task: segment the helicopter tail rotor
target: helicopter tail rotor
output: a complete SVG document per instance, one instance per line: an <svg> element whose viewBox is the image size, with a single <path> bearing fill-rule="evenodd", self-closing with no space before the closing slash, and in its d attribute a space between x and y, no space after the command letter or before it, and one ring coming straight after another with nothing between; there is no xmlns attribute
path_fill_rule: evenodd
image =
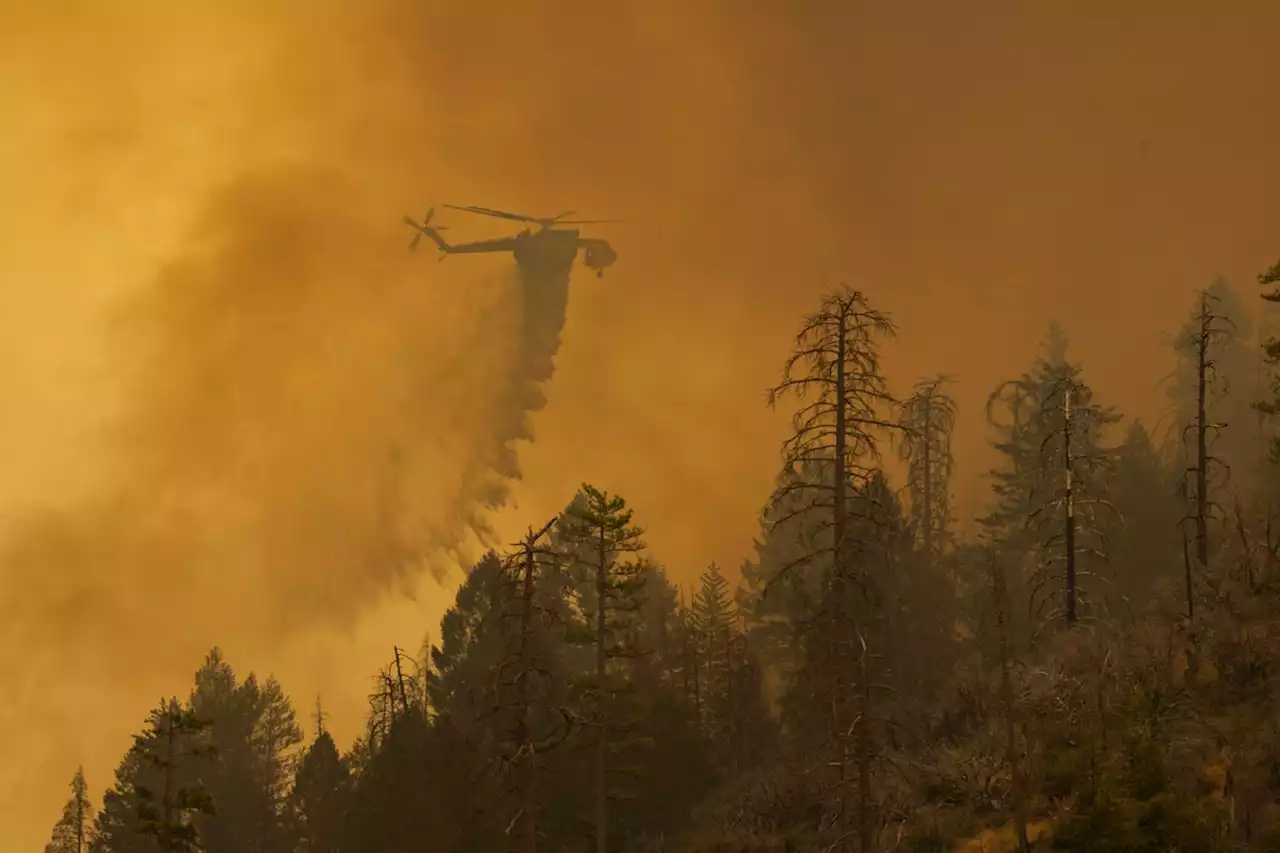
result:
<svg viewBox="0 0 1280 853"><path fill-rule="evenodd" d="M432 220L434 213L434 206L428 210L421 223L419 223L407 216L404 217L404 222L417 231L408 246L411 251L416 249L423 235L426 234ZM435 226L432 230L437 232L449 229L445 226Z"/></svg>

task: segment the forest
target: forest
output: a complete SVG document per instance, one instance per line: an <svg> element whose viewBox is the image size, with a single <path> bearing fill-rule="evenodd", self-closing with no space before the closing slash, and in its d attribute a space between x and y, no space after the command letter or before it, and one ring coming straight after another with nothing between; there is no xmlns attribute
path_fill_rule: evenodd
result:
<svg viewBox="0 0 1280 853"><path fill-rule="evenodd" d="M764 496L754 556L732 574L710 564L692 592L679 588L645 544L645 521L604 484L584 484L556 518L534 520L522 542L487 554L472 567L438 630L422 649L389 649L387 666L370 679L368 725L354 745L335 743L320 704L295 705L280 682L238 670L214 648L184 693L157 702L97 799L79 771L45 853L259 853L793 851L1280 851L1280 502L1277 368L1280 350L1261 322L1280 295L1280 264L1258 275L1262 298L1218 280L1187 300L1185 325L1170 339L1169 416L1156 425L1125 418L1122 407L1096 397L1063 328L1052 323L1035 360L991 392L985 412L959 412L944 373L895 391L885 377L881 348L898 330L866 292L839 287L804 317L767 403L792 418L773 493ZM989 474L989 505L979 518L956 517L951 434L959 418L985 418L999 462Z"/></svg>

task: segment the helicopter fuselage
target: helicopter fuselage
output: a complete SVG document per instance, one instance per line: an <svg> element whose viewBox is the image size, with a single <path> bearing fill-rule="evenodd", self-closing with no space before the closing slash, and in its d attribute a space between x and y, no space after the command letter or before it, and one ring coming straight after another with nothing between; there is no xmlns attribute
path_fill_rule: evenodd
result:
<svg viewBox="0 0 1280 853"><path fill-rule="evenodd" d="M518 264L544 265L550 268L569 271L580 249L584 250L584 264L595 271L598 276L603 276L604 269L616 261L616 252L603 240L581 238L578 229L545 228L535 231L528 229L517 235L514 255Z"/></svg>
<svg viewBox="0 0 1280 853"><path fill-rule="evenodd" d="M577 230L547 228L535 231L527 229L516 236L514 255L518 265L567 270L571 268L578 251L579 234Z"/></svg>

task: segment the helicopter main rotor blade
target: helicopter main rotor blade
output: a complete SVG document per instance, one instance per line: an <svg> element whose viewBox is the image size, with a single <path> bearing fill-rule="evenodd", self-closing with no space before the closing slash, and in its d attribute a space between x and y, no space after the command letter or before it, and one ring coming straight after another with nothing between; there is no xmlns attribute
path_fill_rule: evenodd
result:
<svg viewBox="0 0 1280 853"><path fill-rule="evenodd" d="M542 221L536 218L483 207L450 205L447 204L442 206L452 209L511 220L535 223L539 223Z"/></svg>
<svg viewBox="0 0 1280 853"><path fill-rule="evenodd" d="M618 224L622 223L622 220L557 220L553 223L557 225L582 224Z"/></svg>
<svg viewBox="0 0 1280 853"><path fill-rule="evenodd" d="M418 231L413 237L409 246L409 250L415 250L420 242L422 236L422 232Z"/></svg>

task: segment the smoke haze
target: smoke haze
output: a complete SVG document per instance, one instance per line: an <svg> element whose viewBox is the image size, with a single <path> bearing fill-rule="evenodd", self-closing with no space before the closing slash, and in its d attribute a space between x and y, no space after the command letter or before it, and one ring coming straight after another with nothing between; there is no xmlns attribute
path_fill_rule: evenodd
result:
<svg viewBox="0 0 1280 853"><path fill-rule="evenodd" d="M219 642L237 668L276 672L302 708L320 691L340 740L359 730L366 674L436 625L456 577L451 547L473 547L473 523L506 538L558 511L583 479L626 495L677 579L745 556L774 473L783 421L762 406L798 319L841 278L865 288L903 329L886 361L899 388L940 369L960 374L960 514L980 500L985 452L979 405L994 383L1025 368L1051 316L1061 318L1099 396L1137 416L1154 414L1171 361L1159 341L1184 315L1190 292L1221 272L1251 296L1252 275L1275 260L1280 78L1270 43L1280 12L1266 3L1081 5L902 3L467 2L130 3L0 0L0 180L9 202L0 216L0 506L3 516L0 748L0 852L42 844L76 764L84 761L95 795L158 694L184 691L203 651ZM520 354L521 309L508 258L410 255L400 217L443 202L627 220L607 233L621 257L603 280L575 275L546 408L504 379L513 365L546 371ZM510 233L500 224L459 214L447 220L456 241ZM511 487L518 505L495 515L485 511ZM530 427L537 443L510 445Z"/></svg>

